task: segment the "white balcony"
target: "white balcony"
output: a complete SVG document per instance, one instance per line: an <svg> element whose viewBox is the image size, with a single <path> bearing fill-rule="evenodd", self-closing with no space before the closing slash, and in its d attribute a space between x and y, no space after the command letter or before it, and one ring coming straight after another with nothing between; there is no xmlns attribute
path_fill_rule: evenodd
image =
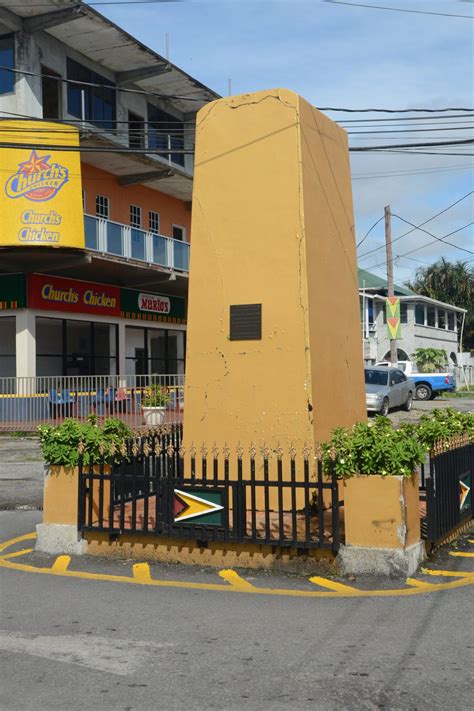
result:
<svg viewBox="0 0 474 711"><path fill-rule="evenodd" d="M131 227L127 225L85 214L84 219L86 248L104 254L114 255L129 260L134 260L151 265L158 265L175 271L189 273L189 243L181 241L155 233Z"/></svg>

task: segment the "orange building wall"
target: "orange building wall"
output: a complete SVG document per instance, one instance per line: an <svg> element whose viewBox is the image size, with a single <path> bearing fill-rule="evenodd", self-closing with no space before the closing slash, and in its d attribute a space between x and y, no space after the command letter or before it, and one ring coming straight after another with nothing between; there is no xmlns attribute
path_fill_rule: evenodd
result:
<svg viewBox="0 0 474 711"><path fill-rule="evenodd" d="M178 225L186 228L186 241L190 241L191 212L183 201L140 184L123 187L119 185L119 180L116 176L88 164L81 163L83 188L86 194L86 212L91 215L95 215L96 207L96 195L100 194L109 197L110 210L109 219L128 225L130 225L130 205L136 205L142 207L142 223L143 229L148 229L148 211L153 210L160 213L160 233L165 236L172 236L172 224Z"/></svg>

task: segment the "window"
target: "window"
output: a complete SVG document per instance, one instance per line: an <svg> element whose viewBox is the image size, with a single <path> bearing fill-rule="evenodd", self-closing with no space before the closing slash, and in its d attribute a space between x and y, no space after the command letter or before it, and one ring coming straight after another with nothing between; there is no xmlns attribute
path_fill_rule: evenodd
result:
<svg viewBox="0 0 474 711"><path fill-rule="evenodd" d="M393 374L393 378L394 384L400 384L406 381L406 377L402 371L400 370L396 370Z"/></svg>
<svg viewBox="0 0 474 711"><path fill-rule="evenodd" d="M185 229L182 227L177 225L173 225L172 228L172 235L173 239L181 241L185 241Z"/></svg>
<svg viewBox="0 0 474 711"><path fill-rule="evenodd" d="M177 330L134 327L126 326L126 375L149 374L183 374L185 358L185 333Z"/></svg>
<svg viewBox="0 0 474 711"><path fill-rule="evenodd" d="M184 152L173 152L173 150L178 151L184 151L184 123L175 117L156 107L148 104L148 147L151 149L164 149L158 154L170 162L184 166Z"/></svg>
<svg viewBox="0 0 474 711"><path fill-rule="evenodd" d="M109 198L105 196L101 195L96 195L96 216L106 219L109 219Z"/></svg>
<svg viewBox="0 0 474 711"><path fill-rule="evenodd" d="M436 311L435 307L428 306L427 311L427 325L433 327L437 326L436 325Z"/></svg>
<svg viewBox="0 0 474 711"><path fill-rule="evenodd" d="M424 325L425 323L425 306L422 304L416 304L415 309L415 323L419 325Z"/></svg>
<svg viewBox="0 0 474 711"><path fill-rule="evenodd" d="M14 315L13 317L0 317L0 378L7 377L15 377L16 373L16 323ZM7 390L12 385L7 382L4 386ZM0 384L0 392L3 390Z"/></svg>
<svg viewBox="0 0 474 711"><path fill-rule="evenodd" d="M68 376L95 375L112 375L117 373L117 326L112 324L67 319L36 317L36 343L37 353L36 360L37 376L51 376L64 375Z"/></svg>
<svg viewBox="0 0 474 711"><path fill-rule="evenodd" d="M41 66L41 72L42 76L41 80L42 90L42 96L43 118L48 119L56 119L60 118L61 92L62 83L60 82L61 76L52 70L44 66Z"/></svg>
<svg viewBox="0 0 474 711"><path fill-rule="evenodd" d="M141 207L134 205L130 205L130 225L131 227L140 229L142 222L141 216L142 214Z"/></svg>
<svg viewBox="0 0 474 711"><path fill-rule="evenodd" d="M115 126L116 114L116 103L115 88L113 82L71 59L67 59L67 79L101 86L90 86L82 84L67 83L68 109L69 114L97 125L104 129L113 130Z"/></svg>
<svg viewBox="0 0 474 711"><path fill-rule="evenodd" d="M15 74L8 69L15 69L15 50L14 37L13 33L12 34L0 36L0 66L5 67L5 69L0 69L0 95L14 92L15 88Z"/></svg>
<svg viewBox="0 0 474 711"><path fill-rule="evenodd" d="M154 211L149 211L148 215L149 221L149 231L156 234L160 234L160 216L158 212Z"/></svg>
<svg viewBox="0 0 474 711"><path fill-rule="evenodd" d="M438 309L438 328L442 329L446 329L446 311L441 309Z"/></svg>
<svg viewBox="0 0 474 711"><path fill-rule="evenodd" d="M129 146L130 148L141 149L145 148L145 123L143 117L129 111L128 114L128 124Z"/></svg>
<svg viewBox="0 0 474 711"><path fill-rule="evenodd" d="M401 303L400 306L400 312L401 324L407 324L408 321L407 316L407 311L408 311L406 303Z"/></svg>
<svg viewBox="0 0 474 711"><path fill-rule="evenodd" d="M448 329L452 331L456 330L455 329L455 316L454 312L448 312Z"/></svg>
<svg viewBox="0 0 474 711"><path fill-rule="evenodd" d="M367 368L369 369L365 369L365 383L371 385L375 385L386 386L388 383L388 371L384 372L377 370Z"/></svg>

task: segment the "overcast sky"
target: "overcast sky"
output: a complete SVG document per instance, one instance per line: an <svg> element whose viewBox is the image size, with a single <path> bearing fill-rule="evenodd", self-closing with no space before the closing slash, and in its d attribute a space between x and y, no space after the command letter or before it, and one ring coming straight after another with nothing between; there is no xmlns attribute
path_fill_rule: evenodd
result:
<svg viewBox="0 0 474 711"><path fill-rule="evenodd" d="M227 94L230 77L234 94L283 86L296 91L317 106L357 108L474 107L473 54L473 20L462 18L395 12L328 3L317 0L169 0L149 5L100 6L96 8L155 50L164 55L166 32L170 39L170 60L221 94ZM393 212L416 224L421 223L473 189L473 146L444 150L465 155L351 154L357 237L359 241L383 212L384 205L390 204ZM473 255L437 242L395 261L395 280L401 282L412 276L416 268L439 258L474 260L474 226L447 238ZM361 0L367 4L473 16L474 3L464 0ZM474 195L425 226L439 238L474 221ZM473 130L454 130L437 120L436 125L450 130L379 136L370 144L433 140L473 138ZM399 240L393 247L395 257L433 241L432 237L417 231ZM384 274L384 249L361 258L359 265L377 273ZM384 244L383 220L359 248L360 255ZM395 239L410 227L394 217L391 232ZM337 120L367 118L367 114L328 114ZM459 125L474 126L474 118L458 119ZM363 145L361 137L350 136L351 146ZM419 122L399 123L398 130ZM355 125L351 130L363 130L367 127Z"/></svg>

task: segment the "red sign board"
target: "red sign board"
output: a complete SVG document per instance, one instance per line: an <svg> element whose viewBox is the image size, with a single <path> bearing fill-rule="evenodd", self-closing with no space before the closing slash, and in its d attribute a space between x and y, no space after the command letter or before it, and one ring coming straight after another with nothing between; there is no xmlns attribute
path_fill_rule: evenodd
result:
<svg viewBox="0 0 474 711"><path fill-rule="evenodd" d="M120 291L118 287L58 277L53 277L37 274L33 274L28 276L28 304L29 308L70 312L71 313L88 313L115 316L120 316Z"/></svg>

